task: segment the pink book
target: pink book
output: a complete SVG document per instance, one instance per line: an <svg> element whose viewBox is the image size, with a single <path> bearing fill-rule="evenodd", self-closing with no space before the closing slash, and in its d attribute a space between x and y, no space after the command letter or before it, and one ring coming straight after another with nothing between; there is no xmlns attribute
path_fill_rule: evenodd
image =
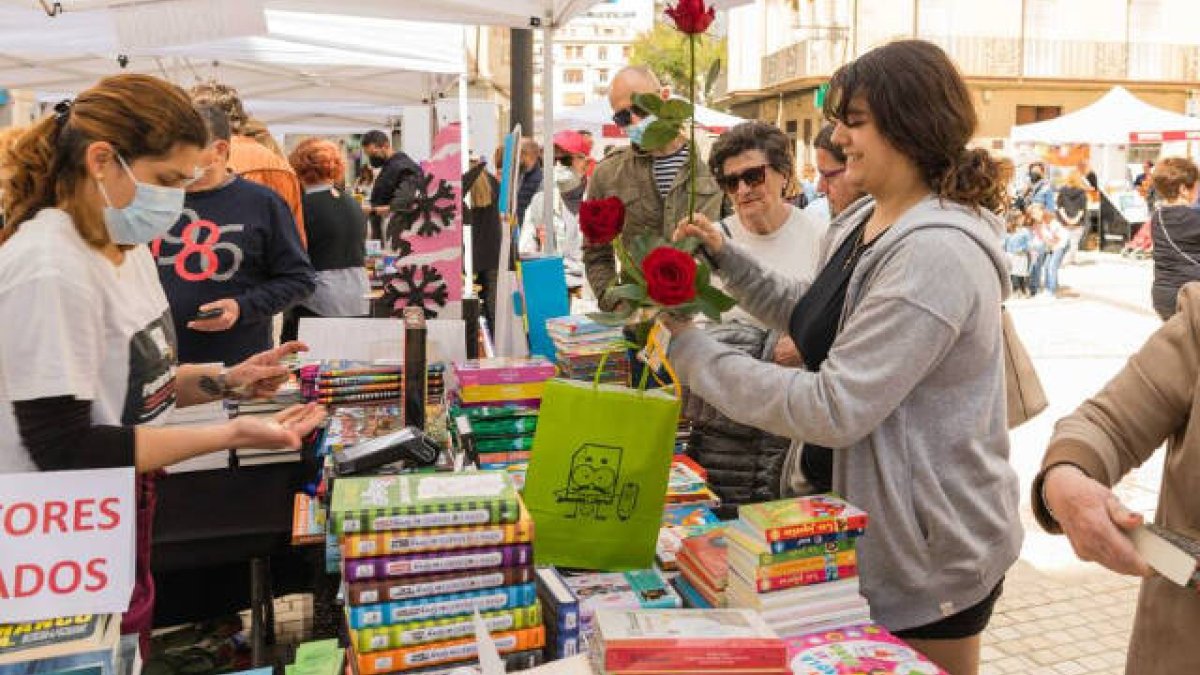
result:
<svg viewBox="0 0 1200 675"><path fill-rule="evenodd" d="M786 639L791 670L794 675L846 675L868 673L875 675L949 675L945 671L903 641L889 633L884 627L873 624L864 624L840 629L820 632Z"/></svg>
<svg viewBox="0 0 1200 675"><path fill-rule="evenodd" d="M543 381L554 377L556 370L554 364L541 357L521 358L497 357L497 358L471 360L453 365L455 375L461 387L488 385L517 384Z"/></svg>

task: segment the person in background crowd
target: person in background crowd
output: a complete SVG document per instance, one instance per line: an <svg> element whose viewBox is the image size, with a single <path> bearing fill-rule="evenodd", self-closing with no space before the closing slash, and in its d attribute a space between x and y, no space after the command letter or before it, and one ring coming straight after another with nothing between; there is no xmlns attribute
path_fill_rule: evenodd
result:
<svg viewBox="0 0 1200 675"><path fill-rule="evenodd" d="M357 174L354 185L354 194L359 197L364 204L372 189L373 184L375 180L375 173L369 165L362 165Z"/></svg>
<svg viewBox="0 0 1200 675"><path fill-rule="evenodd" d="M481 288L485 317L491 330L495 328L495 308L502 234L499 210L500 185L498 178L487 170L487 163L479 159L462 178L463 189L469 196L469 206L464 216L464 222L471 225L472 258L475 281ZM498 149L495 155L498 168L502 158L502 149Z"/></svg>
<svg viewBox="0 0 1200 675"><path fill-rule="evenodd" d="M553 212L557 250L563 257L567 286L573 292L578 291L583 283L582 247L578 219L580 206L587 187L587 165L586 142L577 132L564 130L556 133L553 138L555 159L553 170L557 193L554 197ZM518 250L521 255L529 255L547 252L547 237L544 219L544 191L539 191L532 198L526 211L520 235Z"/></svg>
<svg viewBox="0 0 1200 675"><path fill-rule="evenodd" d="M629 66L615 73L608 95L614 122L629 137L631 145L613 150L598 165L589 186L587 199L600 199L614 196L623 199L626 209L625 224L620 236L627 250L635 235L652 232L665 238L670 237L677 222L687 214L689 195L687 171L691 149L687 139L681 135L664 148L653 151L643 150L640 145L645 130L656 118L632 102L635 94L654 94L667 98L669 94L652 71L643 66ZM604 298L604 293L616 278L617 268L613 245L590 245L585 240L583 256L588 282L602 309L611 312L617 304ZM725 200L704 161L696 161L696 208L711 219L718 219L727 213Z"/></svg>
<svg viewBox="0 0 1200 675"><path fill-rule="evenodd" d="M366 219L360 204L342 187L346 169L341 150L332 142L314 137L300 142L288 159L305 188L304 206L306 230L311 264L316 273L316 289L289 312L290 324L283 326L284 341L296 339L300 317L364 317L370 314L368 295L370 287L365 266Z"/></svg>
<svg viewBox="0 0 1200 675"><path fill-rule="evenodd" d="M1150 220L1153 243L1154 276L1152 288L1152 299L1155 310L1164 321L1176 313L1178 291L1187 283L1200 279L1200 213L1191 207L1197 196L1197 185L1200 180L1200 172L1194 162L1181 156L1162 159L1155 167L1152 175L1153 187L1159 198Z"/></svg>
<svg viewBox="0 0 1200 675"><path fill-rule="evenodd" d="M271 419L240 417L219 425L165 428L161 425L173 408L213 401L236 391L266 396L288 375L279 358L305 348L293 343L256 356L233 368L178 364L171 314L146 244L169 229L183 208L183 188L201 169L208 132L184 90L154 77L127 74L106 78L31 127L12 147L10 169L0 179L10 223L0 236L0 315L8 329L0 331L0 473L134 467L138 474L135 587L120 632L140 635L142 655L147 657L155 594L150 567L151 534L155 508L154 474L165 467L202 454L236 447L295 448L325 417L317 406L294 406Z"/></svg>
<svg viewBox="0 0 1200 675"><path fill-rule="evenodd" d="M1054 214L1055 210L1055 198L1054 187L1047 174L1046 166L1043 162L1037 161L1030 164L1028 168L1028 184L1017 198L1016 209L1024 211L1031 205L1036 204L1040 205L1046 213Z"/></svg>
<svg viewBox="0 0 1200 675"><path fill-rule="evenodd" d="M272 317L308 297L315 289L315 272L299 240L287 206L274 191L245 179L228 169L231 129L223 108L208 104L196 106L212 138L203 155L205 173L188 187L181 218L152 247L158 266L159 276L170 303L181 361L200 363L237 363L272 346Z"/></svg>
<svg viewBox="0 0 1200 675"><path fill-rule="evenodd" d="M994 211L1003 207L1004 189L987 151L966 149L978 123L970 92L950 58L933 43L903 39L875 49L837 70L831 80L824 114L837 122L833 140L847 154L846 177L874 198L857 202L832 223L821 253L824 265L810 285L772 272L700 214L684 220L676 236L698 236L714 257L723 282L744 308L773 328L789 330L806 365L802 370L761 363L716 342L690 323L670 317L659 318L672 334L668 355L683 384L738 422L835 450L833 489L878 519L858 545L862 592L871 603L872 617L954 675L975 675L979 670L980 636L989 621L1006 572L1021 552L1018 480L1009 460L1000 302L1009 294L1008 267L1000 242L1004 226ZM802 453L789 455L784 480L789 492L805 487Z"/></svg>
<svg viewBox="0 0 1200 675"><path fill-rule="evenodd" d="M369 216L371 239L387 240L391 217L395 214L407 210L419 191L422 173L419 165L403 151L393 150L390 137L381 130L370 130L362 136L361 145L371 167L379 172L375 179L368 199L364 207Z"/></svg>
<svg viewBox="0 0 1200 675"><path fill-rule="evenodd" d="M1052 297L1059 297L1058 274L1066 251L1069 245L1069 235L1067 231L1056 218L1045 210L1041 204L1035 202L1026 208L1027 221L1036 241L1032 249L1030 277L1030 294L1035 297L1044 290Z"/></svg>
<svg viewBox="0 0 1200 675"><path fill-rule="evenodd" d="M789 138L774 125L755 121L734 126L719 137L712 148L708 166L733 205L734 213L719 223L726 236L742 245L762 265L791 279L810 282L816 273L821 240L826 230L784 197L795 167ZM710 484L721 497L723 506L730 508L742 504L779 499L784 458L791 443L789 439L735 422L689 392L684 395L684 416L692 423L693 434L688 453L707 469ZM767 329L759 320L738 306L722 315L722 323L706 327L706 331L720 343L738 348L756 359L797 368L803 364L792 338Z"/></svg>
<svg viewBox="0 0 1200 675"><path fill-rule="evenodd" d="M806 163L802 169L799 183L802 191L805 197L805 205L813 202L817 197L820 191L818 187L818 171L815 165Z"/></svg>
<svg viewBox="0 0 1200 675"><path fill-rule="evenodd" d="M1003 245L1008 258L1010 275L1015 297L1030 297L1029 277L1031 266L1031 251L1033 244L1033 236L1027 224L1027 219L1025 215L1014 211L1009 211L1006 216L1007 233L1004 238Z"/></svg>
<svg viewBox="0 0 1200 675"><path fill-rule="evenodd" d="M1076 168L1080 175L1084 177L1088 186L1087 189L1099 189L1098 177L1094 170L1092 169L1089 160L1083 160L1078 163Z"/></svg>
<svg viewBox="0 0 1200 675"><path fill-rule="evenodd" d="M229 119L232 132L230 151L229 168L237 175L273 190L286 203L295 223L302 247L306 246L302 207L302 191L298 180L279 147L262 123L247 114L236 89L216 82L196 84L190 91L194 102L198 105L215 105L223 110Z"/></svg>
<svg viewBox="0 0 1200 675"><path fill-rule="evenodd" d="M525 220L525 215L533 198L543 187L544 177L542 163L542 148L533 138L523 138L520 143L519 154L519 175L517 199L516 221L522 224Z"/></svg>
<svg viewBox="0 0 1200 675"><path fill-rule="evenodd" d="M1167 446L1154 522L1192 539L1200 529L1200 511L1195 507L1200 488L1200 438L1195 413L1200 401L1200 286L1192 282L1184 286L1177 299L1178 313L1166 321L1103 389L1057 423L1031 490L1031 503L1038 522L1048 533L1066 534L1077 556L1121 574L1143 577L1124 672L1134 675L1176 675L1200 672L1200 643L1194 638L1194 627L1200 624L1200 607L1195 588L1180 586L1154 573L1132 545L1127 533L1143 524L1143 517L1125 507L1111 489L1138 466L1146 466L1163 443Z"/></svg>
<svg viewBox="0 0 1200 675"><path fill-rule="evenodd" d="M832 140L835 125L827 124L818 133L814 140L815 159L819 178L817 185L818 192L823 196L810 205L806 211L818 225L826 225L856 201L867 195L845 179L846 158L843 152Z"/></svg>
<svg viewBox="0 0 1200 675"><path fill-rule="evenodd" d="M1075 264L1078 251L1085 229L1085 219L1087 212L1087 193L1088 185L1085 181L1083 175L1077 170L1072 170L1068 175L1063 186L1058 193L1056 201L1056 215L1059 222L1067 231L1069 241L1064 264Z"/></svg>
<svg viewBox="0 0 1200 675"><path fill-rule="evenodd" d="M592 154L594 146L594 140L592 132L586 129L581 129L576 132L583 137L586 149L587 164L586 177L589 181L593 174L597 163Z"/></svg>
<svg viewBox="0 0 1200 675"><path fill-rule="evenodd" d="M1143 171L1134 180L1133 185L1135 190L1145 199L1148 208L1152 213L1155 208L1158 197L1152 178L1155 163L1151 161L1145 161L1143 164Z"/></svg>

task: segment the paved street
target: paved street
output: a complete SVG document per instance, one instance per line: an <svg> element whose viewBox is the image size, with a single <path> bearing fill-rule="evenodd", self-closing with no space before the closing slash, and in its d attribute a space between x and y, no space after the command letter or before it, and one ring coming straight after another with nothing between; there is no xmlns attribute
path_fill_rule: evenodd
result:
<svg viewBox="0 0 1200 675"><path fill-rule="evenodd" d="M1020 562L1009 574L995 617L984 638L983 675L1042 673L1058 675L1121 674L1138 588L1137 581L1077 560L1065 538L1046 535L1036 524L1029 509L1029 489L1055 422L1098 389L1123 366L1127 357L1161 324L1149 302L1150 263L1129 261L1112 255L1084 255L1079 266L1065 267L1063 281L1081 293L1079 298L1054 300L1046 298L1010 302L1009 309L1034 360L1050 400L1050 408L1036 419L1013 433L1012 461L1020 476L1026 537ZM1117 491L1128 506L1152 516L1163 462L1159 456L1123 480Z"/></svg>

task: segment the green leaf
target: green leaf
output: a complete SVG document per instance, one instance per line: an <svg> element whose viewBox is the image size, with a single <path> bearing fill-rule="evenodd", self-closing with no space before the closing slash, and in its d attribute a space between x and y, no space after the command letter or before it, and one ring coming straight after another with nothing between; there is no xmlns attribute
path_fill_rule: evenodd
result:
<svg viewBox="0 0 1200 675"><path fill-rule="evenodd" d="M697 261L697 266L696 287L702 290L711 286L711 270L705 262L701 261Z"/></svg>
<svg viewBox="0 0 1200 675"><path fill-rule="evenodd" d="M612 326L623 326L628 318L637 310L633 304L627 303L619 306L618 310L613 312L596 312L587 314L587 317L603 325Z"/></svg>
<svg viewBox="0 0 1200 675"><path fill-rule="evenodd" d="M722 313L731 309L737 304L735 300L720 290L712 286L701 287L699 295L703 300L710 303Z"/></svg>
<svg viewBox="0 0 1200 675"><path fill-rule="evenodd" d="M632 102L639 107L653 114L658 115L663 108L665 101L661 96L655 93L640 93L633 95Z"/></svg>
<svg viewBox="0 0 1200 675"><path fill-rule="evenodd" d="M665 147L681 135L681 124L677 121L670 121L658 118L647 127L640 145L644 150L658 150Z"/></svg>
<svg viewBox="0 0 1200 675"><path fill-rule="evenodd" d="M721 320L722 311L712 302L701 294L695 303L698 307L700 312L710 319L717 322Z"/></svg>
<svg viewBox="0 0 1200 675"><path fill-rule="evenodd" d="M647 297L645 288L637 284L627 284L625 285L609 287L606 291L604 296L605 302L621 300L639 302L644 301Z"/></svg>
<svg viewBox="0 0 1200 675"><path fill-rule="evenodd" d="M664 102L661 109L657 114L660 119L681 122L691 117L694 107L690 101L679 99L671 99Z"/></svg>
<svg viewBox="0 0 1200 675"><path fill-rule="evenodd" d="M630 243L630 249L629 253L633 259L639 266L649 252L662 245L666 245L666 243L661 237L656 234L648 232L644 232L633 237Z"/></svg>
<svg viewBox="0 0 1200 675"><path fill-rule="evenodd" d="M641 285L645 285L645 278L640 268L640 264L634 261L630 256L629 252L625 250L623 246L615 247L621 262L622 270L622 276L627 276L629 280L633 283Z"/></svg>

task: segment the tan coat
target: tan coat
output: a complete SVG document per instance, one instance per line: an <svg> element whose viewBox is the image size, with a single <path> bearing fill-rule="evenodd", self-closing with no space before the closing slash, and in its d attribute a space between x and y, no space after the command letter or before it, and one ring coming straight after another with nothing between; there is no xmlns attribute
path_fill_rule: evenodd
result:
<svg viewBox="0 0 1200 675"><path fill-rule="evenodd" d="M1042 526L1053 533L1062 532L1047 512L1040 496L1043 473L1050 465L1066 462L1074 463L1099 482L1111 486L1150 457L1165 440L1169 443L1155 522L1193 537L1200 537L1200 303L1200 282L1184 286L1178 300L1179 312L1159 329L1102 391L1058 423L1033 491L1034 512ZM1193 633L1200 624L1200 592L1177 586L1158 575L1143 581L1127 661L1128 675L1179 675L1200 673L1200 644Z"/></svg>
<svg viewBox="0 0 1200 675"><path fill-rule="evenodd" d="M653 177L653 159L650 154L628 146L615 151L598 164L589 184L587 199L600 199L616 195L624 202L626 212L622 239L627 251L634 236L646 232L653 232L669 239L676 225L687 213L689 194L686 169L679 172L665 199L659 193ZM587 279L602 308L611 312L613 305L603 301L603 292L616 280L617 268L612 244L589 246L584 243L583 258ZM702 157L697 160L696 209L715 221L723 215L724 198Z"/></svg>

